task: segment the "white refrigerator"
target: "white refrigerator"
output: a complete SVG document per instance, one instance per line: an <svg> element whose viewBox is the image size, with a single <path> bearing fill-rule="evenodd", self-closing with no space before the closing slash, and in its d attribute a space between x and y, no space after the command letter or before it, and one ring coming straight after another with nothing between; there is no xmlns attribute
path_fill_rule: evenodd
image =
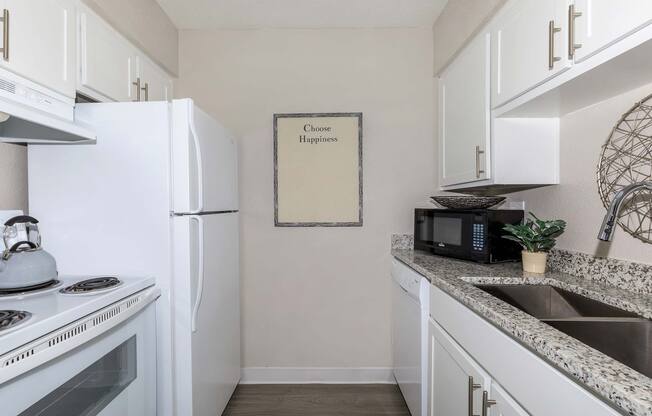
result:
<svg viewBox="0 0 652 416"><path fill-rule="evenodd" d="M97 145L57 146L35 145L28 148L30 213L39 219L44 247L56 257L60 274L121 274L154 276L163 294L157 305L157 414L163 416L213 416L221 414L240 378L240 322L237 166L237 145L232 135L213 118L194 105L190 98L171 102L78 104L75 116L92 127L97 135Z"/></svg>

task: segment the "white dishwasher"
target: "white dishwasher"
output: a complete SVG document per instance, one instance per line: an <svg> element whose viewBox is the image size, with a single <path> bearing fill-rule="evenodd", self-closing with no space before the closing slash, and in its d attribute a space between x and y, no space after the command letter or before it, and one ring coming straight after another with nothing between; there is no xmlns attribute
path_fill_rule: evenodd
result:
<svg viewBox="0 0 652 416"><path fill-rule="evenodd" d="M430 284L425 277L420 275L397 260L393 258L392 263L392 341L393 369L394 375L412 416L426 416L427 408L427 361L428 343L429 289Z"/></svg>

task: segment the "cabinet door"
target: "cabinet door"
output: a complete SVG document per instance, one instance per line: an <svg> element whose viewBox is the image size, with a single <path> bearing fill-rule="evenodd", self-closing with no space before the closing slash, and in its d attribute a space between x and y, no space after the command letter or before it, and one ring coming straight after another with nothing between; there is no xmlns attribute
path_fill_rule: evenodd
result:
<svg viewBox="0 0 652 416"><path fill-rule="evenodd" d="M437 323L431 320L429 325L430 331L429 341L430 349L430 373L429 416L444 416L481 414L482 398L484 391L488 391L490 387L490 378L452 339Z"/></svg>
<svg viewBox="0 0 652 416"><path fill-rule="evenodd" d="M98 16L85 7L80 6L78 17L80 29L79 31L80 39L79 57L80 75L78 88L81 92L101 101L133 101L136 95L135 76L136 72L135 49L111 27Z"/></svg>
<svg viewBox="0 0 652 416"><path fill-rule="evenodd" d="M582 14L575 18L575 42L581 45L575 52L575 61L579 62L604 48L652 22L652 0L628 0L624 1L602 0L575 0L575 12Z"/></svg>
<svg viewBox="0 0 652 416"><path fill-rule="evenodd" d="M487 32L475 38L442 74L439 81L439 119L440 185L444 186L476 181L490 178L489 170L490 126L490 36Z"/></svg>
<svg viewBox="0 0 652 416"><path fill-rule="evenodd" d="M8 22L4 22L8 38L3 40L8 46L8 54L7 59L0 59L1 66L15 73L74 99L75 91L74 59L75 55L75 22L74 5L71 0L4 0L2 3L8 14Z"/></svg>
<svg viewBox="0 0 652 416"><path fill-rule="evenodd" d="M171 87L171 80L164 72L148 59L142 56L138 56L138 76L140 77L141 89L141 93L140 97L141 101L164 101L172 98Z"/></svg>
<svg viewBox="0 0 652 416"><path fill-rule="evenodd" d="M566 36L567 32L566 0L511 0L504 7L491 25L493 41L492 77L493 81L492 107L495 108L535 87L550 78L569 68L571 63L568 59Z"/></svg>
<svg viewBox="0 0 652 416"><path fill-rule="evenodd" d="M529 416L529 414L500 386L494 382L491 383L489 398L494 401L489 410L489 416Z"/></svg>

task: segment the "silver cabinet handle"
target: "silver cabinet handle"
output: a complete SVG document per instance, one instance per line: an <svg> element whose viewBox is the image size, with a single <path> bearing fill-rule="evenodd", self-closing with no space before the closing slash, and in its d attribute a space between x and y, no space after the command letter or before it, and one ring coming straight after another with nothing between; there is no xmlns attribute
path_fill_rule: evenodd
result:
<svg viewBox="0 0 652 416"><path fill-rule="evenodd" d="M148 94L148 84L146 81L143 88L140 89L144 91L144 101L149 101Z"/></svg>
<svg viewBox="0 0 652 416"><path fill-rule="evenodd" d="M132 83L136 88L136 99L133 101L141 101L141 82L140 77L137 77L135 82L132 82Z"/></svg>
<svg viewBox="0 0 652 416"><path fill-rule="evenodd" d="M575 54L575 50L576 50L582 47L582 44L575 43L575 22L576 18L581 17L583 13L575 11L575 5L570 5L568 9L568 20L569 24L568 28L569 32L568 39L568 55L569 59L573 59Z"/></svg>
<svg viewBox="0 0 652 416"><path fill-rule="evenodd" d="M474 391L482 387L480 384L478 384L474 383L473 377L469 375L468 382L468 416L478 416L473 414L473 395Z"/></svg>
<svg viewBox="0 0 652 416"><path fill-rule="evenodd" d="M488 409L492 406L496 404L497 404L497 402L488 398L488 393L487 391L483 391L482 408L482 416L487 416L488 414Z"/></svg>
<svg viewBox="0 0 652 416"><path fill-rule="evenodd" d="M475 149L475 158L476 178L480 179L482 173L483 175L485 172L484 170L480 169L481 162L480 157L482 155L486 152L480 149L480 146L476 146Z"/></svg>
<svg viewBox="0 0 652 416"><path fill-rule="evenodd" d="M554 49L554 37L555 33L560 32L562 28L555 27L554 20L549 21L549 28L548 32L549 38L549 43L548 66L551 71L554 67L554 63L561 60L561 57L556 57Z"/></svg>
<svg viewBox="0 0 652 416"><path fill-rule="evenodd" d="M9 22L10 18L8 9L4 9L2 16L0 20L3 24L3 35L2 48L0 48L2 55L3 60L8 61L9 59Z"/></svg>

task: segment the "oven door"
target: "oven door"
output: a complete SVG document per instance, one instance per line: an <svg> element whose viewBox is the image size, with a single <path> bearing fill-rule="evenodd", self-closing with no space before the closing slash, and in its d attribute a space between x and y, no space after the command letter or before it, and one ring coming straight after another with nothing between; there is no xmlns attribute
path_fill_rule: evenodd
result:
<svg viewBox="0 0 652 416"><path fill-rule="evenodd" d="M156 416L156 357L155 304L151 304L123 323L69 352L1 385L0 394L3 415L38 416Z"/></svg>

